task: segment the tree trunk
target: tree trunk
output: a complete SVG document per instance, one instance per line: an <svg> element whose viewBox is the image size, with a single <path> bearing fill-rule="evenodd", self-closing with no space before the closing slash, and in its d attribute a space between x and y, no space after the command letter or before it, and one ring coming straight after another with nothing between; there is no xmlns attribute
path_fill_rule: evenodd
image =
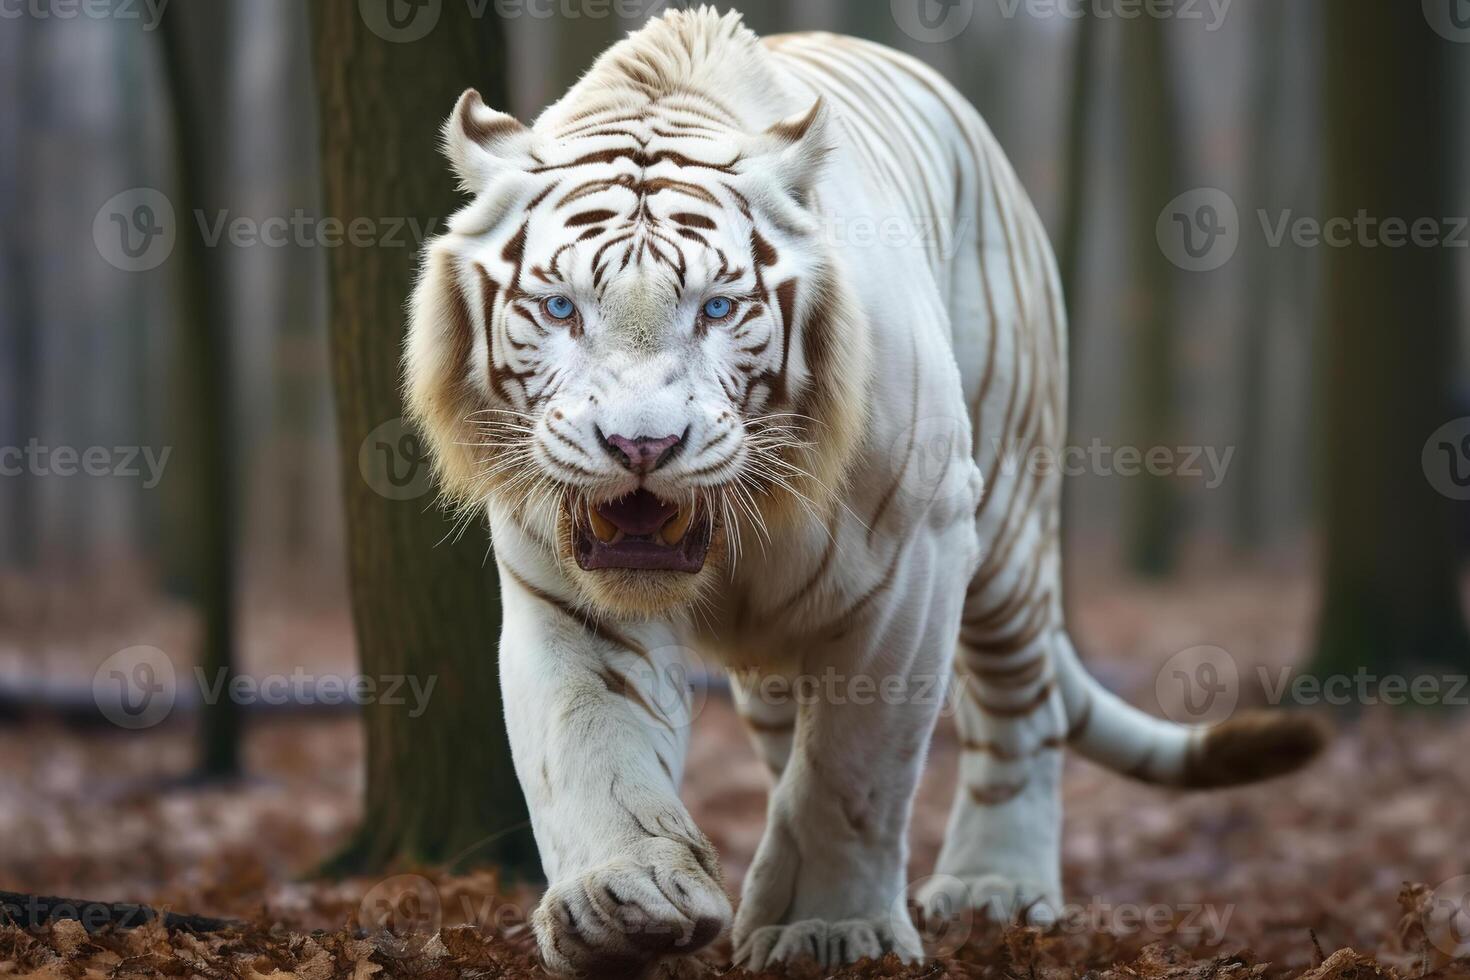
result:
<svg viewBox="0 0 1470 980"><path fill-rule="evenodd" d="M1245 245L1244 256L1248 264L1244 314L1240 325L1239 446L1235 461L1235 496L1233 500L1233 543L1244 552L1253 553L1265 543L1265 489L1263 477L1269 423L1267 416L1270 341L1276 308L1278 256L1263 237L1251 237ZM1273 215L1280 212L1279 179L1282 157L1274 151L1283 133L1280 125L1284 101L1284 67L1288 21L1283 4L1269 0L1257 12L1251 47L1254 79L1248 121L1250 131L1249 210L1264 208Z"/></svg>
<svg viewBox="0 0 1470 980"><path fill-rule="evenodd" d="M1081 292L1089 177L1091 170L1091 121L1093 113L1092 88L1097 83L1101 46L1099 19L1090 15L1084 6L1077 31L1065 149L1066 167L1058 250L1058 263L1068 321L1069 378L1072 386L1068 399L1068 438L1075 438L1081 403L1076 381L1080 376L1081 335L1079 328L1083 320ZM1064 480L1062 487L1062 511L1065 531L1069 530L1074 480ZM1064 595L1070 598L1077 594L1074 575L1079 566L1074 562L1064 562ZM1069 549L1064 535L1064 553Z"/></svg>
<svg viewBox="0 0 1470 980"><path fill-rule="evenodd" d="M1065 150L1066 170L1058 252L1058 265L1069 317L1070 334L1069 341L1075 365L1078 348L1077 330L1088 182L1091 169L1090 139L1092 112L1091 91L1096 83L1101 50L1098 18L1090 15L1084 5L1077 29Z"/></svg>
<svg viewBox="0 0 1470 980"><path fill-rule="evenodd" d="M1425 469L1430 458L1446 470L1466 465L1465 457L1422 456L1427 440L1452 418L1451 389L1457 359L1456 251L1437 244L1387 246L1378 230L1351 231L1351 245L1328 249L1321 347L1325 367L1324 596L1314 668L1322 673L1389 668L1401 673L1417 666L1470 664L1470 650L1459 595L1452 501L1435 489L1450 473ZM1459 94L1452 85L1451 45L1428 28L1418 4L1336 4L1326 19L1328 173L1327 216L1436 221L1439 236L1449 233L1444 218L1457 213L1454 133ZM1459 454L1465 431L1453 435L1452 452Z"/></svg>
<svg viewBox="0 0 1470 980"><path fill-rule="evenodd" d="M24 19L9 26L0 43L7 93L3 98L9 111L1 122L5 149L0 150L0 176L5 190L0 191L0 234L3 238L5 314L4 342L7 365L3 375L5 383L6 418L0 424L0 445L24 447L31 438L40 436L38 413L41 395L37 381L43 377L40 362L35 252L41 249L33 242L39 238L39 216L29 194L20 189L35 187L34 139L26 135L34 122L37 30ZM36 477L25 472L7 478L5 551L0 560L34 576L39 570L38 526L40 518Z"/></svg>
<svg viewBox="0 0 1470 980"><path fill-rule="evenodd" d="M540 870L505 732L497 666L500 613L493 561L478 523L460 537L432 497L410 493L422 461L411 438L400 433L400 354L417 248L343 246L330 250L330 344L348 544L348 569L361 670L382 685L404 676L435 685L422 716L410 717L411 704L368 704L365 823L356 841L331 864L332 872L370 870L398 860L457 865L495 863L511 876L536 877ZM496 107L507 104L503 26L495 17L474 18L470 5L444 3L437 24L422 39L389 41L370 30L353 2L312 5L325 212L345 222L367 218L381 232L396 218L438 225L460 204L448 166L438 154L438 126L465 87L473 85ZM358 460L365 443L370 461L400 449L408 458L384 457L395 473L365 477Z"/></svg>
<svg viewBox="0 0 1470 980"><path fill-rule="evenodd" d="M193 518L173 525L193 540L185 545L193 594L203 619L199 662L211 686L223 674L225 692L235 665L235 527L238 510L237 479L232 463L239 449L237 428L233 423L230 314L226 257L222 248L207 248L194 223L194 211L219 206L217 177L229 113L220 111L229 83L223 53L228 48L229 6L213 5L207 8L177 9L160 20L166 78L173 106L177 167L176 220L179 224L176 249L181 319L175 368L186 431L181 438L189 499L178 501ZM226 779L239 774L240 707L228 696L221 696L201 707L201 776Z"/></svg>
<svg viewBox="0 0 1470 980"><path fill-rule="evenodd" d="M1157 17L1145 17L1124 25L1125 90L1128 100L1127 114L1133 153L1131 161L1133 218L1133 281L1128 312L1132 325L1133 365L1130 433L1136 449L1146 457L1150 449L1174 445L1174 358L1173 287L1175 270L1160 247L1156 235L1157 216L1178 191L1180 137L1173 81L1166 39L1167 22ZM1128 543L1130 565L1141 575L1158 578L1168 574L1175 565L1181 506L1172 476L1150 474L1145 466L1130 480Z"/></svg>

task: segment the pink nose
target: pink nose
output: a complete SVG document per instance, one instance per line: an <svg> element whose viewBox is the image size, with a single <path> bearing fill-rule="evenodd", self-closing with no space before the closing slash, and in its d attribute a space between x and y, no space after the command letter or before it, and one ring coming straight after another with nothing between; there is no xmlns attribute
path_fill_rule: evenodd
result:
<svg viewBox="0 0 1470 980"><path fill-rule="evenodd" d="M614 451L614 456L628 469L636 473L647 474L659 468L670 456L681 441L681 436L671 435L660 438L643 437L629 438L618 435L606 436L606 441Z"/></svg>

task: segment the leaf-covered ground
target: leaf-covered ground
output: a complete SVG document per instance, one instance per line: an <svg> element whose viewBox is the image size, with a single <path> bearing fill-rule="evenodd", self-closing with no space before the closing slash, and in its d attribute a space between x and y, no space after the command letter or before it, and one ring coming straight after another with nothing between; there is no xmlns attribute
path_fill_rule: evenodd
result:
<svg viewBox="0 0 1470 980"><path fill-rule="evenodd" d="M1470 977L1470 915L1455 906L1470 884L1470 791L1470 713L1460 707L1406 714L1360 706L1318 766L1287 781L1206 796L1143 788L1081 762L1069 761L1066 779L1065 918L1046 933L963 920L929 930L939 957L923 968L868 962L835 975L847 977L981 977L1010 980L1163 978L1225 980L1306 976L1313 980L1365 980L1373 976ZM242 785L200 786L184 782L193 751L186 726L166 726L143 733L81 732L40 721L0 730L0 889L160 907L241 920L239 928L199 936L158 925L89 934L74 921L33 929L0 927L0 974L55 976L523 977L539 975L525 920L536 895L501 888L491 872L450 878L434 869L404 868L379 878L326 883L300 877L344 841L358 818L362 739L351 717L273 721L253 726L246 742L250 779ZM1307 646L1311 595L1291 581L1251 581L1154 590L1118 587L1079 606L1076 629L1096 673L1142 706L1159 711L1154 679L1171 654L1203 643L1225 648L1241 670L1241 704L1263 703L1274 678ZM725 699L713 693L696 723L685 797L719 848L735 890L762 831L765 780ZM955 754L952 730L943 722L916 808L911 871L916 879L930 873L947 811ZM376 933L372 914L391 908L398 938ZM713 973L733 977L725 946L706 958ZM817 977L820 971L795 967L786 976Z"/></svg>

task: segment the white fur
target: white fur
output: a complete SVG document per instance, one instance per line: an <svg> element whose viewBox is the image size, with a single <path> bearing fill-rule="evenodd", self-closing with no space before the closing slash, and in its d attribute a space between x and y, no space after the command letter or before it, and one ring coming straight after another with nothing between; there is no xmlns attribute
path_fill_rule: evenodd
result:
<svg viewBox="0 0 1470 980"><path fill-rule="evenodd" d="M956 697L967 753L938 876L921 896L933 907L1000 902L1004 912L1059 900L1059 747L1071 734L1087 755L1160 781L1178 777L1193 736L1136 714L1096 686L1078 666L1060 618L1056 475L1008 471L1001 455L1060 446L1065 409L1065 322L1051 249L1024 192L977 114L936 75L910 59L868 43L806 34L759 43L734 17L671 12L612 48L531 130L515 128L469 95L445 129L453 165L476 198L432 246L415 300L407 358L410 403L429 436L447 487L473 507L487 506L502 574L505 622L499 653L512 746L551 886L535 918L542 951L553 971L601 973L691 950L731 922L716 856L677 797L690 713L681 665L697 649L733 668L738 705L774 775L766 830L733 923L736 961L753 969L802 954L832 965L888 951L919 959L918 938L903 908L910 803L961 637ZM726 492L695 474L721 464L721 482L754 466L749 433L726 388L775 364L784 337L771 309L751 327L771 342L743 355L727 337L690 334L718 245L738 267L752 263L752 227L779 255L764 280L800 282L787 335L788 398L809 410L793 420L811 446L790 448L788 480L723 513L722 537L700 576L669 582L578 571L564 554L563 491L603 500L640 485L600 450L594 432L690 433L690 444L725 447L676 461L644 484L666 498ZM685 191L650 193L643 201L661 221L693 202L720 217L677 281L672 265L635 261L596 281L591 246L563 249L569 212L634 207L627 186L584 187L598 175L630 174L626 160L583 167L529 212L546 172L627 137L582 135L599 120L626 117L647 150L736 163L730 173L653 162L640 176L689 180L713 193L713 205ZM562 255L565 290L579 299L584 333L540 327L503 305L512 233L524 236L523 285L535 295L528 269ZM836 679L803 704L770 688L772 678ZM769 386L752 390L747 414L789 409ZM668 138L654 129L702 121L707 132ZM500 434L515 426L525 456L508 459ZM476 141L455 121L463 114L496 138ZM483 433L476 418L513 420Z"/></svg>

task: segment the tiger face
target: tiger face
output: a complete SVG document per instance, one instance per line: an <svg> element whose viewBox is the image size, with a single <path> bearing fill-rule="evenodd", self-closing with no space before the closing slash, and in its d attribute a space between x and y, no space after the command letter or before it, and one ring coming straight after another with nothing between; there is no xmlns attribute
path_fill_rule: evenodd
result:
<svg viewBox="0 0 1470 980"><path fill-rule="evenodd" d="M448 156L473 200L430 245L413 303L407 358L409 408L427 434L444 488L463 504L495 506L546 545L589 603L614 616L651 616L687 605L728 572L757 537L764 546L784 521L803 514L818 517L832 505L858 438L867 357L835 264L807 200L823 154L821 103L758 134L747 134L710 99L656 99L639 108L621 100L531 129L486 107L471 89L444 126Z"/></svg>

